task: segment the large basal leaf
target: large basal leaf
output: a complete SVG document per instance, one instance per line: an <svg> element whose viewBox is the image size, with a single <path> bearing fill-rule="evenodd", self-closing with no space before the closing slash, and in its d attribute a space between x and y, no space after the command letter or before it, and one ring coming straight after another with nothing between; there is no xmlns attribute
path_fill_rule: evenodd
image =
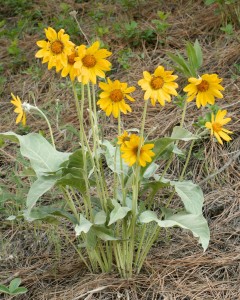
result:
<svg viewBox="0 0 240 300"><path fill-rule="evenodd" d="M143 223L148 223L153 221L155 222L161 227L167 228L168 227L178 226L185 229L189 229L193 234L194 236L199 238L199 242L200 242L205 252L206 248L207 249L209 242L210 238L210 234L207 222L205 218L201 215L190 214L186 212L168 216L165 220L159 220L155 212L151 211L144 211L139 217L140 222Z"/></svg>
<svg viewBox="0 0 240 300"><path fill-rule="evenodd" d="M183 182L178 181L174 182L175 181L171 181L170 184L175 187L176 192L180 197L184 204L186 211L193 214L200 214L202 213L202 209L204 198L203 193L200 187L192 182L190 181L181 181Z"/></svg>
<svg viewBox="0 0 240 300"><path fill-rule="evenodd" d="M11 132L1 133L0 138L9 139L15 142L19 141L20 147L20 151L23 156L30 160L31 166L36 173L37 179L32 185L27 196L27 205L28 213L32 209L40 197L46 192L53 187L57 180L57 175L53 175L45 176L48 174L57 172L59 169L61 164L68 159L70 153L65 153L57 151L44 137L40 135L35 133L31 133L23 136Z"/></svg>
<svg viewBox="0 0 240 300"><path fill-rule="evenodd" d="M39 176L36 181L32 184L29 190L27 197L26 205L29 212L33 208L40 197L54 186L57 181L58 177L55 175L52 175L48 176Z"/></svg>
<svg viewBox="0 0 240 300"><path fill-rule="evenodd" d="M48 222L49 219L52 224L51 219L54 223L54 219L57 223L57 218L60 217L62 217L68 219L71 223L76 224L77 224L77 219L73 215L66 211L60 208L48 206L38 206L40 207L33 208L29 214L26 210L24 213L24 217L29 221L41 220L45 220Z"/></svg>
<svg viewBox="0 0 240 300"><path fill-rule="evenodd" d="M65 153L57 151L44 137L40 135L35 133L31 133L26 135L21 136L16 134L12 132L5 133L1 133L0 136L1 138L8 139L12 140L16 142L18 140L20 144L20 151L23 156L29 159L32 167L37 175L42 175L48 172L56 172L61 164L68 159L70 153Z"/></svg>

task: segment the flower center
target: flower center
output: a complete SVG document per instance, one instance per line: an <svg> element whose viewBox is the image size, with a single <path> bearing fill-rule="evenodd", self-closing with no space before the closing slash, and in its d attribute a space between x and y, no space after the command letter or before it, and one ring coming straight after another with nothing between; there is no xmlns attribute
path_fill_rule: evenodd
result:
<svg viewBox="0 0 240 300"><path fill-rule="evenodd" d="M91 68L95 66L96 64L96 60L94 56L92 55L86 55L82 58L82 62L85 67Z"/></svg>
<svg viewBox="0 0 240 300"><path fill-rule="evenodd" d="M114 102L120 102L123 98L123 94L121 90L120 89L116 89L112 91L111 91L110 95L110 99Z"/></svg>
<svg viewBox="0 0 240 300"><path fill-rule="evenodd" d="M202 92L206 92L209 88L209 84L206 80L202 80L202 82L198 85L197 86L198 91Z"/></svg>
<svg viewBox="0 0 240 300"><path fill-rule="evenodd" d="M63 52L64 46L64 44L60 41L58 40L51 43L51 51L55 54L59 54Z"/></svg>
<svg viewBox="0 0 240 300"><path fill-rule="evenodd" d="M75 63L75 60L74 60L76 56L74 51L72 54L68 55L68 62L71 66L72 65Z"/></svg>
<svg viewBox="0 0 240 300"><path fill-rule="evenodd" d="M159 77L153 77L151 80L150 84L153 89L156 90L160 89L164 85L164 81L162 77L158 76Z"/></svg>
<svg viewBox="0 0 240 300"><path fill-rule="evenodd" d="M222 125L219 123L216 122L212 124L212 125L214 132L218 132L217 133L222 130Z"/></svg>

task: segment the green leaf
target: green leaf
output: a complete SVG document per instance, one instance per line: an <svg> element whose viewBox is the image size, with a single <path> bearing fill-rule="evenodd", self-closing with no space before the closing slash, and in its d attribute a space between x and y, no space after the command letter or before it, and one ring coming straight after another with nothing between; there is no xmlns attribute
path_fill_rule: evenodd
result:
<svg viewBox="0 0 240 300"><path fill-rule="evenodd" d="M36 174L37 179L32 185L27 196L27 207L29 211L32 209L40 197L46 192L53 187L57 179L56 175L52 176L44 176L48 173L56 173L59 169L61 164L68 159L70 153L64 153L57 151L41 134L32 133L22 136L16 134L12 132L9 132L0 134L0 138L9 139L15 142L19 141L20 145L20 151L23 156L29 159L32 167Z"/></svg>
<svg viewBox="0 0 240 300"><path fill-rule="evenodd" d="M75 231L77 236L81 234L82 232L86 233L90 230L93 225L90 221L88 221L81 213L80 216L80 220L79 225L78 223L75 227Z"/></svg>
<svg viewBox="0 0 240 300"><path fill-rule="evenodd" d="M159 190L165 187L169 186L169 183L165 183L161 181L147 181L149 182L144 182L143 185L143 191L147 191L145 190L150 189L152 190L151 194L151 198L153 198Z"/></svg>
<svg viewBox="0 0 240 300"><path fill-rule="evenodd" d="M113 210L111 211L110 215L110 219L108 225L109 226L114 223L121 219L123 219L131 209L128 207L122 207L118 202L113 200L113 205L115 206Z"/></svg>
<svg viewBox="0 0 240 300"><path fill-rule="evenodd" d="M119 147L114 147L109 141L105 140L102 143L102 144L105 148L104 155L105 156L108 167L114 172L118 174L120 174L123 172L126 176L129 168L126 163L122 160L122 172L121 169L121 165L120 152Z"/></svg>
<svg viewBox="0 0 240 300"><path fill-rule="evenodd" d="M96 236L105 241L109 241L118 240L118 238L114 237L113 231L111 229L107 228L104 226L94 226L93 230L96 235Z"/></svg>
<svg viewBox="0 0 240 300"><path fill-rule="evenodd" d="M40 206L36 208L33 208L29 214L26 210L24 213L25 218L29 221L29 222L37 220L47 220L55 219L56 221L56 217L63 217L67 219L74 224L77 224L77 220L73 215L66 211L62 209L56 207L46 206Z"/></svg>
<svg viewBox="0 0 240 300"><path fill-rule="evenodd" d="M20 144L20 151L23 156L29 159L32 167L37 175L37 176L42 175L47 172L56 172L59 168L60 164L67 160L70 154L71 153L65 153L57 151L43 136L35 133L31 133L23 136L16 134L12 132L5 133L0 133L0 137L14 141L18 140Z"/></svg>
<svg viewBox="0 0 240 300"><path fill-rule="evenodd" d="M202 66L203 60L202 50L200 45L197 39L194 44L194 47L197 60L198 66L199 69Z"/></svg>
<svg viewBox="0 0 240 300"><path fill-rule="evenodd" d="M29 212L33 208L40 197L54 186L57 181L58 176L52 175L50 176L39 176L37 180L32 184L29 190L27 197L26 205Z"/></svg>
<svg viewBox="0 0 240 300"><path fill-rule="evenodd" d="M94 217L94 224L97 225L101 225L105 224L106 220L106 216L107 217L105 212L103 210L98 212L97 212L95 216Z"/></svg>
<svg viewBox="0 0 240 300"><path fill-rule="evenodd" d="M159 167L160 166L155 163L153 161L152 163L148 165L144 173L143 177L145 178L149 178L153 176Z"/></svg>
<svg viewBox="0 0 240 300"><path fill-rule="evenodd" d="M5 286L4 285L0 285L0 292L1 292L5 293L10 294L10 293L9 289Z"/></svg>
<svg viewBox="0 0 240 300"><path fill-rule="evenodd" d="M26 293L28 290L28 289L24 287L20 287L16 289L10 294L13 295L18 295Z"/></svg>
<svg viewBox="0 0 240 300"><path fill-rule="evenodd" d="M183 128L179 126L175 126L173 129L172 136L171 134L171 139L177 140L188 141L196 139L200 138L198 136L193 134L189 131L188 130Z"/></svg>
<svg viewBox="0 0 240 300"><path fill-rule="evenodd" d="M202 213L202 209L204 198L203 193L200 187L192 182L190 181L186 181L178 182L180 181L175 182L171 181L170 184L175 187L176 192L180 197L184 204L186 211L190 213L195 214L197 215Z"/></svg>
<svg viewBox="0 0 240 300"><path fill-rule="evenodd" d="M139 217L140 222L143 223L148 223L153 221L157 223L160 227L168 228L169 227L178 226L185 229L189 229L193 234L194 236L199 238L199 242L200 242L205 252L206 248L207 249L209 242L210 238L210 234L207 222L203 215L188 214L187 212L183 212L173 215L168 216L165 220L159 220L155 212L151 211L144 211Z"/></svg>
<svg viewBox="0 0 240 300"><path fill-rule="evenodd" d="M65 169L63 170L63 174L61 178L57 180L57 184L60 185L65 186L69 186L77 188L81 193L85 195L86 193L86 189L87 189L83 173L83 170L75 168L70 168L72 169ZM89 182L91 182L90 179Z"/></svg>
<svg viewBox="0 0 240 300"><path fill-rule="evenodd" d="M152 166L154 167L150 167L156 160L161 158L165 155L164 159L166 158L166 154L168 151L171 152L171 145L173 145L173 140L170 138L158 138L160 139L150 141L149 143L153 143L154 145L153 151L155 154L155 156L151 159L153 159L150 165L146 165L146 167L141 168L140 172L142 178L143 177L145 176L145 173L148 169L151 170L151 168L155 169L155 165Z"/></svg>
<svg viewBox="0 0 240 300"><path fill-rule="evenodd" d="M9 289L10 293L14 292L19 286L21 284L21 280L20 278L16 278L12 280L9 285Z"/></svg>
<svg viewBox="0 0 240 300"><path fill-rule="evenodd" d="M171 53L167 53L167 54L172 60L174 62L177 64L176 69L177 69L185 75L188 76L192 75L191 74L191 69L190 71L189 66L187 62L180 54L176 55L175 55Z"/></svg>

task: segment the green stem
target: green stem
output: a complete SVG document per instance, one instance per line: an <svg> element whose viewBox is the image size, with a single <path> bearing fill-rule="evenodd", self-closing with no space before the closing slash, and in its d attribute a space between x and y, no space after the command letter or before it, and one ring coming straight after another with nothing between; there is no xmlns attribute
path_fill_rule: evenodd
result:
<svg viewBox="0 0 240 300"><path fill-rule="evenodd" d="M87 86L88 91L89 109L89 116L91 125L93 140L93 149L96 171L98 175L101 190L101 194L103 197L103 207L107 212L107 193L103 178L104 174L103 171L100 166L99 161L99 155L97 150L97 146L99 146L99 140L98 131L97 127L98 127L97 121L96 108L95 109L95 113L93 118L93 111L92 107L93 107L92 103L92 99L95 101L95 90L92 90L93 96L92 98L91 94L90 86L89 82ZM97 103L93 104L96 105L96 104Z"/></svg>
<svg viewBox="0 0 240 300"><path fill-rule="evenodd" d="M66 201L67 201L69 207L72 211L74 215L78 222L79 222L80 219L79 216L78 212L71 196L67 188L64 188L62 187L63 192L65 196Z"/></svg>
<svg viewBox="0 0 240 300"><path fill-rule="evenodd" d="M51 141L54 148L56 148L55 145L53 134L53 132L49 121L47 117L43 112L44 111L40 110L36 105L35 107L31 107L31 109L35 110L40 113L40 114L45 120L48 126L51 138Z"/></svg>
<svg viewBox="0 0 240 300"><path fill-rule="evenodd" d="M149 251L153 244L156 240L159 234L161 227L160 228L157 224L155 228L155 229L150 237L146 243L146 247L143 250L140 257L137 267L137 273L138 275L141 270L142 266Z"/></svg>
<svg viewBox="0 0 240 300"><path fill-rule="evenodd" d="M80 108L79 101L75 85L73 81L72 82L72 86L77 112L77 114L79 122L79 138L81 143L83 160L84 178L85 183L86 187L87 197L83 196L84 203L85 205L86 213L87 217L89 215L92 221L93 217L91 206L90 195L89 189L90 191L89 182L87 176L88 174L86 156L85 148L84 133L83 117L84 101L84 86L85 85L81 84L81 106Z"/></svg>
<svg viewBox="0 0 240 300"><path fill-rule="evenodd" d="M171 155L161 175L160 180L161 182L161 180L164 176L169 168L172 162L174 157L174 153L171 153ZM182 116L180 124L180 128L184 127L183 126L186 114L187 104L188 103L186 99L184 105L183 109ZM179 142L178 140L175 144L177 146Z"/></svg>

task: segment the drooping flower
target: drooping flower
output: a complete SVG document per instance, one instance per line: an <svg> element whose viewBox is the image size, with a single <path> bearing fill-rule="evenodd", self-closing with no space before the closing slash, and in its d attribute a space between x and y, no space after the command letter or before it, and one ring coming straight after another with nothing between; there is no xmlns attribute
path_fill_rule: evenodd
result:
<svg viewBox="0 0 240 300"><path fill-rule="evenodd" d="M67 56L67 65L62 68L61 75L62 77L66 77L68 74L70 77L71 81L74 81L75 77L80 75L79 73L79 69L77 69L73 67L75 62L75 58L78 56L77 47L73 47L72 50L71 54Z"/></svg>
<svg viewBox="0 0 240 300"><path fill-rule="evenodd" d="M207 103L208 103L212 105L215 103L215 97L218 98L223 98L223 94L219 91L223 91L225 89L219 84L223 81L220 77L219 79L217 74L205 74L198 78L194 78L192 77L188 79L189 84L182 90L186 92L187 92L187 101L189 102L195 99L196 97L196 104L199 109L201 105L206 107Z"/></svg>
<svg viewBox="0 0 240 300"><path fill-rule="evenodd" d="M134 91L135 91L135 87L128 87L127 83L122 83L118 80L112 81L108 78L106 83L101 82L99 83L99 87L104 91L100 93L100 100L98 100L97 104L99 105L101 109L105 111L107 116L111 114L116 118L118 117L120 112L122 112L125 114L132 111L130 106L125 102L125 98L126 98L131 101L136 101L128 94L130 93Z"/></svg>
<svg viewBox="0 0 240 300"><path fill-rule="evenodd" d="M147 163L148 163L152 161L152 157L156 154L151 150L154 148L154 144L142 144L142 143L140 137L135 134L131 134L130 136L130 140L125 142L121 147L121 151L122 155L121 155L125 162L130 166L131 166L136 163L143 167L145 167ZM138 150L141 144L143 145L141 147L138 158Z"/></svg>
<svg viewBox="0 0 240 300"><path fill-rule="evenodd" d="M14 111L14 112L18 114L16 121L16 123L17 125L20 121L25 127L26 123L26 114L22 106L22 103L19 97L17 95L16 98L12 92L11 94L12 98L11 103L16 107Z"/></svg>
<svg viewBox="0 0 240 300"><path fill-rule="evenodd" d="M211 118L211 122L207 122L205 123L205 127L211 130L211 135L214 135L219 143L222 144L223 144L222 139L226 141L228 141L232 140L230 136L226 133L232 134L233 132L223 128L224 125L231 121L231 118L224 118L227 113L227 110L219 110L216 115L215 117L213 113L212 112Z"/></svg>
<svg viewBox="0 0 240 300"><path fill-rule="evenodd" d="M78 80L84 84L86 84L91 81L92 83L96 84L96 80L97 76L102 77L100 78L105 78L105 71L109 71L111 66L111 63L107 60L105 58L109 57L112 53L105 49L99 49L100 45L99 41L95 41L88 49L85 45L82 45L78 47L78 57L76 57L76 61L74 65L74 68L79 69L79 73Z"/></svg>
<svg viewBox="0 0 240 300"><path fill-rule="evenodd" d="M47 41L43 40L37 41L37 45L41 48L35 55L35 57L44 59L42 60L43 64L44 63L48 62L48 69L51 69L52 67L56 67L57 71L61 70L64 66L67 66L68 59L68 55L71 55L72 49L75 45L68 39L70 39L69 35L64 33L64 29L62 29L58 32L56 32L53 28L49 27L47 28L49 29L45 29L45 33L46 35Z"/></svg>
<svg viewBox="0 0 240 300"><path fill-rule="evenodd" d="M119 147L123 147L124 146L126 141L130 141L130 136L127 131L124 131L122 135L118 136L118 140L117 144L121 146Z"/></svg>
<svg viewBox="0 0 240 300"><path fill-rule="evenodd" d="M158 66L155 70L153 74L148 73L150 72L144 71L143 74L144 78L138 81L138 83L144 91L146 91L144 95L144 100L148 100L150 97L152 105L155 106L157 100L163 107L165 105L165 101L170 102L171 100L171 95L177 95L176 89L179 85L173 81L179 77L176 75L172 75L173 71L165 71L164 67L162 66Z"/></svg>

